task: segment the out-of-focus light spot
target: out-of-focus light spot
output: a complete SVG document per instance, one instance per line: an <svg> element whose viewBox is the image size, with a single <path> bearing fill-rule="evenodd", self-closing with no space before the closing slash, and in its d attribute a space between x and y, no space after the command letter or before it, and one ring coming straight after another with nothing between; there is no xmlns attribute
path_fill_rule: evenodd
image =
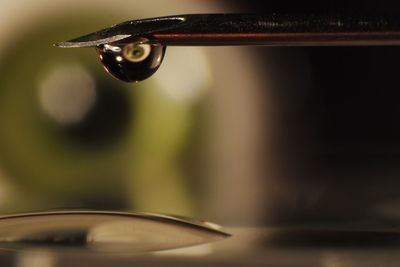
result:
<svg viewBox="0 0 400 267"><path fill-rule="evenodd" d="M52 267L56 266L56 261L54 255L48 252L39 250L31 250L33 251L28 251L18 254L18 257L16 262L16 266L19 267Z"/></svg>
<svg viewBox="0 0 400 267"><path fill-rule="evenodd" d="M167 50L165 64L163 64L154 77L161 90L167 93L167 95L176 100L185 102L189 102L197 100L211 83L211 76L210 65L206 55L204 49L195 47L180 47L177 49L172 47Z"/></svg>
<svg viewBox="0 0 400 267"><path fill-rule="evenodd" d="M155 252L153 254L157 256L176 256L197 257L201 257L212 253L213 252L212 245L210 244L202 244L204 245L200 245L182 248L176 249L167 250Z"/></svg>
<svg viewBox="0 0 400 267"><path fill-rule="evenodd" d="M355 264L356 262L349 261L349 258L343 257L343 255L332 253L326 253L322 255L321 256L321 266L324 267L343 267L356 266L359 264Z"/></svg>
<svg viewBox="0 0 400 267"><path fill-rule="evenodd" d="M58 66L49 71L40 82L39 87L39 98L41 106L46 113L60 124L72 124L80 122L88 113L96 102L96 96L95 83L93 77L83 68L76 65L70 66Z"/></svg>
<svg viewBox="0 0 400 267"><path fill-rule="evenodd" d="M123 61L123 58L120 56L116 56L116 61L121 62Z"/></svg>

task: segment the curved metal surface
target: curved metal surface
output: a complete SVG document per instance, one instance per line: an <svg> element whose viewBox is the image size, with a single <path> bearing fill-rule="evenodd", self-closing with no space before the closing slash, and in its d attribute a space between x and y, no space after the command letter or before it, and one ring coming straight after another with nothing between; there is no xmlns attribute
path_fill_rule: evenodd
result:
<svg viewBox="0 0 400 267"><path fill-rule="evenodd" d="M35 247L55 248L66 247L76 249L125 252L132 253L155 251L177 248L201 244L223 239L231 235L214 228L210 224L185 220L169 216L143 213L106 212L102 211L56 211L54 212L44 212L19 214L0 217L0 249L14 249L18 250Z"/></svg>

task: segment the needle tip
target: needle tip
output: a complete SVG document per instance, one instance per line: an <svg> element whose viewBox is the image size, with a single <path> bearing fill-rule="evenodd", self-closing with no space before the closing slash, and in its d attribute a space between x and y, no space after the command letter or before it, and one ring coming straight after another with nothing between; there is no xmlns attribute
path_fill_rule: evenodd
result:
<svg viewBox="0 0 400 267"><path fill-rule="evenodd" d="M91 36L86 36L74 39L69 41L57 43L53 45L60 48L76 48L91 47L95 47L101 45L119 41L126 38L130 37L132 35L128 35L122 34L120 35L115 35L110 37L104 38L100 38L92 40L87 37L93 37Z"/></svg>
<svg viewBox="0 0 400 267"><path fill-rule="evenodd" d="M73 47L74 43L68 42L59 42L61 43L56 43L52 45L55 47L62 48L66 48Z"/></svg>

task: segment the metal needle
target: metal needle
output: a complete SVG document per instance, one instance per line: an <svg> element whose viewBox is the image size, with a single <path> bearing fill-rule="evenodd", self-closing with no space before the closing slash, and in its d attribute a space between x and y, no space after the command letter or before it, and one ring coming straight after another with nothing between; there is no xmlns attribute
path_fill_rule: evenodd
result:
<svg viewBox="0 0 400 267"><path fill-rule="evenodd" d="M129 21L65 42L60 43L55 46L67 48L78 47L91 47L109 43L121 44L133 42L138 38L144 37L167 46L203 46L226 45L254 45L277 46L327 46L350 45L400 45L400 18L385 16L351 16L331 15L327 16L313 15L253 14L188 14Z"/></svg>

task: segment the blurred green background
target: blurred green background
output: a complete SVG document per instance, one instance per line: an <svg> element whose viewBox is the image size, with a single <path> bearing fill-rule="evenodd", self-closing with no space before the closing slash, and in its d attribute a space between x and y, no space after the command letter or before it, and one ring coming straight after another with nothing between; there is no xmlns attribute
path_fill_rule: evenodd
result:
<svg viewBox="0 0 400 267"><path fill-rule="evenodd" d="M225 3L171 1L167 6L161 1L155 1L150 5L144 1L127 2L123 1L104 2L92 1L59 1L55 3L43 0L18 2L6 1L0 13L2 27L0 36L0 212L8 213L53 209L76 208L156 212L226 221L245 220L254 221L258 213L257 187L258 171L255 161L259 134L256 73L257 65L238 48L169 48L160 70L151 78L141 83L127 84L113 78L104 71L94 49L56 49L52 44L127 20L171 14L227 11L231 8Z"/></svg>

